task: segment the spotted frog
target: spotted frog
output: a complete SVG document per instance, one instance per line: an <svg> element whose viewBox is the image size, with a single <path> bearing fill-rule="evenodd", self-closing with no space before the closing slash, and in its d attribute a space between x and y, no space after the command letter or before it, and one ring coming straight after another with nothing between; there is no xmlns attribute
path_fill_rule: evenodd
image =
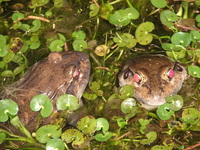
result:
<svg viewBox="0 0 200 150"><path fill-rule="evenodd" d="M30 102L33 97L39 94L43 94L48 96L52 100L54 107L54 111L56 111L55 106L56 101L59 96L66 93L74 95L79 99L80 104L82 104L81 97L85 89L89 79L90 71L90 62L88 56L82 52L66 51L64 52L54 52L50 53L46 59L40 61L30 68L20 80L9 87L3 91L4 98L10 98L14 100L18 104L19 108L19 112L18 114L22 122L29 131L35 131L36 127L36 124L39 114L40 113L31 111L30 106ZM51 117L39 120L42 125L52 122L53 118Z"/></svg>
<svg viewBox="0 0 200 150"><path fill-rule="evenodd" d="M187 73L186 68L182 65L180 63L171 61L170 59L164 56L156 55L152 56L142 56L131 59L130 59L124 67L122 71L118 74L119 82L120 86L131 85L133 86L135 90L134 97L141 103L142 107L143 107L149 110L154 109L163 104L166 102L165 99L167 96L175 94L179 91L182 86L183 81L186 79Z"/></svg>

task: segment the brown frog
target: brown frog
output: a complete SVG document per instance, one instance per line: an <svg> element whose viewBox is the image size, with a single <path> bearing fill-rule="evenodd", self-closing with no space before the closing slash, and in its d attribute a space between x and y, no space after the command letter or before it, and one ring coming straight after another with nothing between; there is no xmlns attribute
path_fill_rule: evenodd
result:
<svg viewBox="0 0 200 150"><path fill-rule="evenodd" d="M53 101L54 107L54 111L56 111L55 106L56 101L59 96L66 93L74 95L80 100L80 104L82 104L81 97L84 91L89 79L90 71L90 62L88 56L82 52L67 51L63 52L54 52L50 53L48 57L32 66L27 72L19 81L7 88L3 92L4 98L9 98L14 100L19 106L19 110L18 114L22 122L29 131L33 132L36 128L36 124L39 114L40 113L31 111L30 106L30 102L33 97L39 94L43 94L48 96ZM41 120L42 125L52 122L52 116Z"/></svg>
<svg viewBox="0 0 200 150"><path fill-rule="evenodd" d="M134 87L135 91L134 97L141 103L142 107L143 107L149 110L156 108L160 105L164 104L165 102L165 98L170 95L176 94L180 89L182 86L183 81L186 79L187 73L185 67L177 62L174 62L167 58L167 57L159 55L154 55L156 56L143 56L134 58L128 61L121 72L118 77L119 79L120 86L128 85L132 85Z"/></svg>

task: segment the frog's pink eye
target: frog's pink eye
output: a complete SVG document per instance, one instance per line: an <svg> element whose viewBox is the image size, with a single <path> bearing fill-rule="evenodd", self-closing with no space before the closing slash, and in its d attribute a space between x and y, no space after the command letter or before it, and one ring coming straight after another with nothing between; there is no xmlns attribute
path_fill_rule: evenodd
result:
<svg viewBox="0 0 200 150"><path fill-rule="evenodd" d="M167 74L167 77L171 79L172 78L173 78L175 73L174 70L170 69L169 69L166 74Z"/></svg>
<svg viewBox="0 0 200 150"><path fill-rule="evenodd" d="M142 82L140 81L142 80L140 75L138 74L134 74L133 77L134 81L138 83Z"/></svg>
<svg viewBox="0 0 200 150"><path fill-rule="evenodd" d="M78 79L80 74L80 71L77 69L75 69L73 73L73 77L74 79Z"/></svg>

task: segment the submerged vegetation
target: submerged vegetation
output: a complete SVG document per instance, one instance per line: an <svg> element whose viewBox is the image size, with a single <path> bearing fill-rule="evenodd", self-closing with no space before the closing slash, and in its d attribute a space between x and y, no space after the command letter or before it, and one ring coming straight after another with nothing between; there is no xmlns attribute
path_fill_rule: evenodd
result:
<svg viewBox="0 0 200 150"><path fill-rule="evenodd" d="M61 129L59 124L50 124L39 128L36 132L31 135L29 131L25 128L19 120L17 113L19 108L15 102L9 99L4 99L0 101L0 123L9 122L23 132L23 136L11 133L0 127L0 147L15 149L56 149L60 150L67 149L143 149L159 150L186 149L197 148L200 144L200 86L199 82L200 74L200 0L144 0L59 0L44 0L40 1L36 0L22 0L16 1L0 0L0 78L2 87L19 79L20 79L29 66L40 60L52 51L62 51L66 50L83 51L89 55L92 66L91 77L87 88L83 95L84 104L88 109L90 115L80 119L75 127L66 129ZM134 90L132 86L125 86L119 90L117 75L128 58L146 54L162 54L166 55L175 61L183 63L188 69L189 76L183 87L179 94L167 97L165 104L160 106L156 111L149 111L142 109L133 97ZM40 111L42 117L48 117L52 112L53 108L51 100L46 96L42 95L38 95L32 99L30 106L33 111ZM79 106L77 98L71 95L66 94L59 97L56 103L58 110L65 111L75 111ZM19 147L12 141L22 141L26 143L23 147Z"/></svg>

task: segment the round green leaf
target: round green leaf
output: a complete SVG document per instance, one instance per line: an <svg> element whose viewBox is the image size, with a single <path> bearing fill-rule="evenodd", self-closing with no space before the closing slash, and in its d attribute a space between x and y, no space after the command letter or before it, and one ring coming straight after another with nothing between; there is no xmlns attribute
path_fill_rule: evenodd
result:
<svg viewBox="0 0 200 150"><path fill-rule="evenodd" d="M197 22L200 22L200 14L198 14L195 19L196 19Z"/></svg>
<svg viewBox="0 0 200 150"><path fill-rule="evenodd" d="M192 43L193 42L198 42L196 41L200 40L200 32L196 30L191 30L190 32L191 38Z"/></svg>
<svg viewBox="0 0 200 150"><path fill-rule="evenodd" d="M1 75L3 77L13 77L14 75L14 73L10 70L6 70L2 72Z"/></svg>
<svg viewBox="0 0 200 150"><path fill-rule="evenodd" d="M31 29L30 27L30 32L35 32L39 30L41 26L41 21L36 19L37 20L35 20L31 23L34 25Z"/></svg>
<svg viewBox="0 0 200 150"><path fill-rule="evenodd" d="M170 105L169 103L166 103L162 105L157 108L156 112L159 118L163 120L169 120L174 113L174 112L175 111L171 110Z"/></svg>
<svg viewBox="0 0 200 150"><path fill-rule="evenodd" d="M64 42L61 40L56 40L52 42L49 47L51 51L55 51L60 52L64 49L62 47L64 46Z"/></svg>
<svg viewBox="0 0 200 150"><path fill-rule="evenodd" d="M76 31L72 33L72 37L76 40L84 40L86 37L86 35L83 31L79 30L81 31Z"/></svg>
<svg viewBox="0 0 200 150"><path fill-rule="evenodd" d="M200 112L195 108L189 108L185 109L182 113L182 118L181 119L184 123L194 125L198 122L200 121Z"/></svg>
<svg viewBox="0 0 200 150"><path fill-rule="evenodd" d="M19 109L17 103L12 100L8 99L2 99L4 100L0 100L0 122L6 122L8 120L8 116L10 116L7 114L14 115L16 115Z"/></svg>
<svg viewBox="0 0 200 150"><path fill-rule="evenodd" d="M37 95L33 97L30 103L30 107L33 111L37 111L41 110L41 113L42 117L46 117L50 116L53 110L53 105L51 99L45 95L39 94L41 95Z"/></svg>
<svg viewBox="0 0 200 150"><path fill-rule="evenodd" d="M0 132L0 144L3 143L6 137L6 134L2 132Z"/></svg>
<svg viewBox="0 0 200 150"><path fill-rule="evenodd" d="M114 11L116 12L109 17L109 22L112 24L119 26L124 26L128 25L131 21L128 17L127 11L126 13L124 10L117 10L119 11Z"/></svg>
<svg viewBox="0 0 200 150"><path fill-rule="evenodd" d="M97 121L93 116L86 116L82 118L77 122L77 125L75 126L85 134L87 135L91 135L96 131Z"/></svg>
<svg viewBox="0 0 200 150"><path fill-rule="evenodd" d="M188 71L191 76L195 77L200 78L200 67L193 65L191 65L188 67Z"/></svg>
<svg viewBox="0 0 200 150"><path fill-rule="evenodd" d="M61 138L64 142L69 143L73 142L72 143L72 146L75 147L77 147L84 143L84 142L86 138L84 134L78 130L76 129L69 129L65 131L64 131L61 136Z"/></svg>
<svg viewBox="0 0 200 150"><path fill-rule="evenodd" d="M95 140L100 141L101 142L106 141L111 138L113 134L110 132L106 132L103 134L96 134L95 136Z"/></svg>
<svg viewBox="0 0 200 150"><path fill-rule="evenodd" d="M60 137L62 133L61 128L55 125L47 125L40 127L36 132L36 139L41 143L46 143L51 139L56 139Z"/></svg>
<svg viewBox="0 0 200 150"><path fill-rule="evenodd" d="M135 113L136 111L136 105L137 107L136 100L133 98L128 98L124 100L121 104L121 109L123 113L128 114Z"/></svg>
<svg viewBox="0 0 200 150"><path fill-rule="evenodd" d="M147 139L144 139L139 142L144 145L149 144L156 140L157 137L157 133L153 131L151 132L150 132L146 135Z"/></svg>
<svg viewBox="0 0 200 150"><path fill-rule="evenodd" d="M107 3L106 3L102 4L102 6L100 8L100 16L104 19L108 20L108 19L112 13L113 9L114 9L112 5Z"/></svg>
<svg viewBox="0 0 200 150"><path fill-rule="evenodd" d="M161 12L160 17L161 22L168 27L171 28L174 26L174 22L178 20L178 16L173 12L169 10L165 10Z"/></svg>
<svg viewBox="0 0 200 150"><path fill-rule="evenodd" d="M176 45L181 45L185 47L186 47L191 43L190 34L188 33L182 32L178 32L174 34L173 34L171 38L171 42Z"/></svg>
<svg viewBox="0 0 200 150"><path fill-rule="evenodd" d="M108 119L102 118L98 118L97 121L97 126L96 130L99 131L102 129L103 133L107 132L109 128L109 124L107 120Z"/></svg>
<svg viewBox="0 0 200 150"><path fill-rule="evenodd" d="M80 105L79 102L78 98L77 98L73 95L68 94L64 94L60 96L57 100L56 105L58 110L68 110L73 111L78 109Z"/></svg>
<svg viewBox="0 0 200 150"><path fill-rule="evenodd" d="M87 48L87 42L83 40L76 40L74 41L73 42L73 47L75 51L83 51L83 49Z"/></svg>
<svg viewBox="0 0 200 150"><path fill-rule="evenodd" d="M150 42L154 39L153 38L152 34L148 33L151 32L155 28L153 23L151 22L143 22L145 23L140 24L136 30L135 35L137 40L139 44L144 45L148 45L146 44L152 43Z"/></svg>
<svg viewBox="0 0 200 150"><path fill-rule="evenodd" d="M92 3L91 5L90 3L90 10L91 10L89 14L90 17L93 17L97 15L99 11L99 7L97 5Z"/></svg>
<svg viewBox="0 0 200 150"><path fill-rule="evenodd" d="M152 5L155 7L159 8L163 8L167 6L167 1L165 0L151 0Z"/></svg>
<svg viewBox="0 0 200 150"><path fill-rule="evenodd" d="M60 139L51 139L47 142L46 146L46 150L64 150L64 144L62 140Z"/></svg>
<svg viewBox="0 0 200 150"><path fill-rule="evenodd" d="M119 96L120 98L121 99L126 99L134 96L134 90L133 86L129 85L127 85L123 86L121 89L120 87L120 92L119 90L120 94Z"/></svg>
<svg viewBox="0 0 200 150"><path fill-rule="evenodd" d="M126 15L127 13L127 18L135 20L135 19L139 18L139 13L135 8L131 7L132 8L126 8L124 11Z"/></svg>
<svg viewBox="0 0 200 150"><path fill-rule="evenodd" d="M16 20L21 19L25 17L23 13L17 12L12 14L12 20L14 21L18 21Z"/></svg>
<svg viewBox="0 0 200 150"><path fill-rule="evenodd" d="M11 60L12 62L12 60L15 55L16 54L12 52L8 52L6 56L4 56L3 61L5 63L9 63Z"/></svg>
<svg viewBox="0 0 200 150"><path fill-rule="evenodd" d="M173 111L177 111L181 109L183 105L183 98L179 95L176 94L171 96L166 97L165 101L166 99L166 102L170 103L171 106L170 107Z"/></svg>

